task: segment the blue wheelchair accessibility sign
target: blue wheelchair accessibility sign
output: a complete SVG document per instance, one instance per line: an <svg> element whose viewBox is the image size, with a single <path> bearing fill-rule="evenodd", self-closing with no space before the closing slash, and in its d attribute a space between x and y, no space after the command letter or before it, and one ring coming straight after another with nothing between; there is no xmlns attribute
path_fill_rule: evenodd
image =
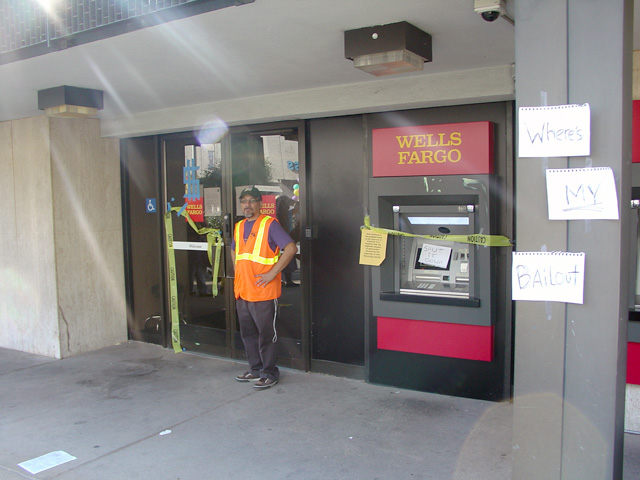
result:
<svg viewBox="0 0 640 480"><path fill-rule="evenodd" d="M146 212L149 213L156 213L156 199L154 198L148 198L145 200L146 206Z"/></svg>

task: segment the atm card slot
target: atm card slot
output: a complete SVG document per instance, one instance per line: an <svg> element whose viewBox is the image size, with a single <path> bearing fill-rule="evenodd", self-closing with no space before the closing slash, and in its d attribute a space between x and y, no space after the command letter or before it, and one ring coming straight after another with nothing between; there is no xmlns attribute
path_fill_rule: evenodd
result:
<svg viewBox="0 0 640 480"><path fill-rule="evenodd" d="M414 278L416 280L434 282L440 282L440 276L419 275L418 275L415 275Z"/></svg>
<svg viewBox="0 0 640 480"><path fill-rule="evenodd" d="M469 292L463 292L447 290L433 290L411 289L406 289L400 288L400 294L407 295L414 295L434 297L446 297L465 298L469 298Z"/></svg>

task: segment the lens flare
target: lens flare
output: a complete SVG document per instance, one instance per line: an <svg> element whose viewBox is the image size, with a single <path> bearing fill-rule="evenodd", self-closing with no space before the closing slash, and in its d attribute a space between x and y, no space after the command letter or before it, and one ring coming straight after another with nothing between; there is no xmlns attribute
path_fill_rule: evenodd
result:
<svg viewBox="0 0 640 480"><path fill-rule="evenodd" d="M55 10L54 11L55 4L55 0L37 0L37 2L40 6L42 8L49 14L52 14Z"/></svg>
<svg viewBox="0 0 640 480"><path fill-rule="evenodd" d="M220 141L226 134L228 130L226 123L219 119L215 118L204 123L198 132L197 137L200 144L214 144Z"/></svg>

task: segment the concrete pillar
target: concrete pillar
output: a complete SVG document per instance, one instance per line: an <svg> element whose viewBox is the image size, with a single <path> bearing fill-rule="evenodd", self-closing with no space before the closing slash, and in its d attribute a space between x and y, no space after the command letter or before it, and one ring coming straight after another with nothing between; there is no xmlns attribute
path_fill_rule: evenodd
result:
<svg viewBox="0 0 640 480"><path fill-rule="evenodd" d="M59 358L112 345L127 339L120 183L119 140L100 138L100 122L96 119L51 118L41 116L0 123L0 165L2 169L0 208L0 268L3 280L0 284L0 317L4 321L0 332L0 346L13 349Z"/></svg>
<svg viewBox="0 0 640 480"><path fill-rule="evenodd" d="M42 116L0 123L0 166L3 173L0 177L0 248L0 317L2 324L0 331L0 346L7 348L59 358L60 352L54 246L50 152L48 119Z"/></svg>
<svg viewBox="0 0 640 480"><path fill-rule="evenodd" d="M589 103L591 108L591 156L564 158L518 158L516 168L516 226L518 251L553 251L586 252L586 267L583 305L548 302L520 302L516 304L513 437L514 453L513 479L579 479L621 478L628 306L628 237L631 161L631 60L632 0L517 0L516 5L516 102L518 107ZM599 220L549 221L547 215L545 172L546 168L575 168L605 165L613 169L620 208L620 221Z"/></svg>

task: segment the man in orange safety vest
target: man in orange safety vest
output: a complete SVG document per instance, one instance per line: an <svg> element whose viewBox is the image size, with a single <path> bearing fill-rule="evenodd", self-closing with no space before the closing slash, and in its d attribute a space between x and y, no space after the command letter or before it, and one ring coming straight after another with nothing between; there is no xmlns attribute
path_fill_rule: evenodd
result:
<svg viewBox="0 0 640 480"><path fill-rule="evenodd" d="M277 338L276 327L277 303L281 293L281 272L289 263L297 252L297 246L275 218L261 214L262 195L255 186L243 190L240 195L240 202L245 219L235 225L232 247L232 256L235 267L234 289L241 336L244 344L250 370L236 377L237 382L254 382L255 389L267 389L277 384L279 377L279 370L276 364L277 358Z"/></svg>

